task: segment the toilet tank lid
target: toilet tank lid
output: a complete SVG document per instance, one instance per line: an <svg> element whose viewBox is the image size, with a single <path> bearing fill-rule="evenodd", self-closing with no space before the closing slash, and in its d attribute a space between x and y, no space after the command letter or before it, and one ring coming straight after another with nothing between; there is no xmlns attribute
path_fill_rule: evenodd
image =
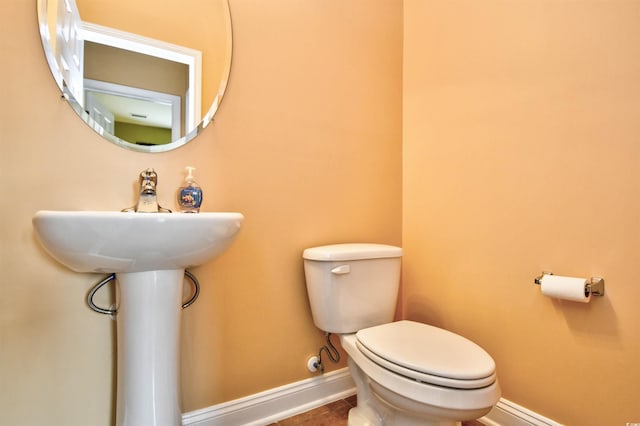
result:
<svg viewBox="0 0 640 426"><path fill-rule="evenodd" d="M303 258L308 260L325 261L339 261L384 258L396 258L402 256L402 248L390 245L369 243L348 243L346 244L337 244L321 246L305 249L303 253Z"/></svg>

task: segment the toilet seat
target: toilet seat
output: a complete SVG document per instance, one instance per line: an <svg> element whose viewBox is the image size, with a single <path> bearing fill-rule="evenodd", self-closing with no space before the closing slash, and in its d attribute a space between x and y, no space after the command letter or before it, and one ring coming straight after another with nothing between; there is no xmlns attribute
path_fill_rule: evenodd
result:
<svg viewBox="0 0 640 426"><path fill-rule="evenodd" d="M493 360L480 346L461 336L439 328L411 321L398 321L361 330L356 333L356 347L370 360L380 366L395 373L424 383L456 389L478 389L491 385L496 381L495 364Z"/></svg>

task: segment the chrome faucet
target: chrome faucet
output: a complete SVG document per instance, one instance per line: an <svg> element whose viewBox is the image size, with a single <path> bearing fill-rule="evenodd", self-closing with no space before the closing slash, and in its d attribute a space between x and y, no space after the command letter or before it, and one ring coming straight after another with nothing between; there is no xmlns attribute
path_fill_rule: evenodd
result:
<svg viewBox="0 0 640 426"><path fill-rule="evenodd" d="M131 211L147 213L161 213L159 212L171 213L171 210L162 207L158 204L156 191L157 181L157 174L152 168L148 168L140 173L139 180L140 187L137 204L129 208L123 209L123 211Z"/></svg>

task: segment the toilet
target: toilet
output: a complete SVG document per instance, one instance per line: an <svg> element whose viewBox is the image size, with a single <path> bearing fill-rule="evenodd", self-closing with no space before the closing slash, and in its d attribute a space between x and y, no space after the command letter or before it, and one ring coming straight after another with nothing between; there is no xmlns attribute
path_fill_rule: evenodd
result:
<svg viewBox="0 0 640 426"><path fill-rule="evenodd" d="M460 425L461 421L477 419L488 413L501 397L493 358L479 346L466 338L440 328L408 320L393 322L399 285L402 248L388 245L355 243L329 245L305 249L303 255L307 290L314 323L321 330L339 335L341 344L348 357L349 371L356 385L358 405L349 411L349 426L445 426Z"/></svg>

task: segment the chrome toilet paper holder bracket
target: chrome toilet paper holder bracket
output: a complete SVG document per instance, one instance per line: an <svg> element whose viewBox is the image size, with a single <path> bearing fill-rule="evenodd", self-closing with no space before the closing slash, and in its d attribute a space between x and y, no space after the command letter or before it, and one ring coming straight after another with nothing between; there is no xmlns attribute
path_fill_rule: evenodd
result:
<svg viewBox="0 0 640 426"><path fill-rule="evenodd" d="M604 278L600 277L590 277L585 287L585 296L588 296L590 294L594 296L604 296L605 292L605 282ZM541 275L534 278L534 284L541 285L543 277L546 275L553 275L552 272L543 271Z"/></svg>

